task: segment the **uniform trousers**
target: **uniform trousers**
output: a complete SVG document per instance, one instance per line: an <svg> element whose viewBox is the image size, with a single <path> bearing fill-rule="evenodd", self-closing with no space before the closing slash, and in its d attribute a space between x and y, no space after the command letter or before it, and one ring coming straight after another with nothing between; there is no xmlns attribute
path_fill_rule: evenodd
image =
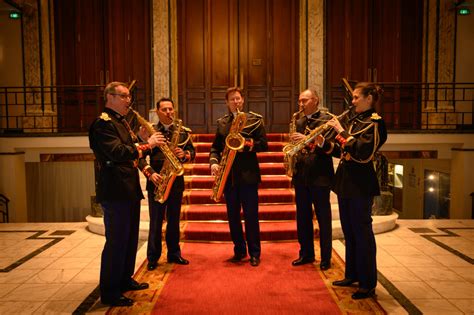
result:
<svg viewBox="0 0 474 315"><path fill-rule="evenodd" d="M367 197L345 198L338 197L341 224L344 235L345 243L345 257L346 261L345 278L359 281L359 287L365 289L372 289L376 287L377 281L376 252L376 244L372 226L371 208L373 197Z"/></svg>
<svg viewBox="0 0 474 315"><path fill-rule="evenodd" d="M234 244L234 254L247 254L246 242L247 240L249 256L260 258L261 251L260 236L258 213L258 184L244 184L232 186L233 185L227 184L224 190L224 194L226 202L228 219L230 230L232 240ZM246 239L245 241L241 220L241 209L242 208L244 217Z"/></svg>
<svg viewBox="0 0 474 315"><path fill-rule="evenodd" d="M315 258L314 243L313 208L314 207L319 227L319 231L321 254L321 261L330 263L332 250L332 219L330 201L330 188L325 186L308 186L299 184L295 184L295 195L297 211L297 233L300 246L299 256L303 258Z"/></svg>
<svg viewBox="0 0 474 315"><path fill-rule="evenodd" d="M154 191L148 191L149 207L149 214L150 220L147 251L147 257L149 262L156 262L160 259L162 252L162 226L165 214L166 213L167 224L165 237L167 246L167 255L168 259L174 257L180 257L181 253L179 244L180 236L180 220L181 204L183 193L182 191L177 193L172 191L166 201L162 204L154 200L155 196Z"/></svg>
<svg viewBox="0 0 474 315"><path fill-rule="evenodd" d="M124 289L129 287L134 272L139 233L140 207L140 199L133 201L107 201L101 202L104 214L105 236L106 240L101 257L100 284L101 300L114 300L120 297Z"/></svg>

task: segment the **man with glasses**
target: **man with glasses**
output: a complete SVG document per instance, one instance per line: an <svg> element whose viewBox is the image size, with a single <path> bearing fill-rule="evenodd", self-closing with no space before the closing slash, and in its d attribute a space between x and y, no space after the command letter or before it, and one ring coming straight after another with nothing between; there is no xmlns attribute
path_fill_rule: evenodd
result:
<svg viewBox="0 0 474 315"><path fill-rule="evenodd" d="M321 253L320 270L328 270L331 265L332 239L332 220L330 202L330 186L334 173L332 158L330 154L334 146L329 142L324 142L322 136L298 153L293 173L292 183L295 189L297 220L297 233L300 246L299 257L292 262L293 267L315 262L313 215L313 204L318 221ZM325 123L332 118L329 114L323 113L318 109L319 103L319 97L315 91L308 89L300 93L298 103L304 114L301 118L296 121L296 132L290 135L290 140L295 143L306 138L311 131Z"/></svg>
<svg viewBox="0 0 474 315"><path fill-rule="evenodd" d="M103 208L106 243L102 252L100 278L101 303L115 306L131 306L134 301L124 296L123 292L148 288L148 283L139 283L133 279L139 232L140 208L140 200L144 198L140 185L137 167L137 160L145 155L150 154L152 148L165 143L165 139L160 133L156 133L149 138L146 143L139 144L135 134L126 120L125 115L129 112L131 104L130 92L125 83L117 82L110 82L104 90L105 108L101 115L92 123L89 132L90 146L95 155L99 170L96 182L96 190L97 200Z"/></svg>

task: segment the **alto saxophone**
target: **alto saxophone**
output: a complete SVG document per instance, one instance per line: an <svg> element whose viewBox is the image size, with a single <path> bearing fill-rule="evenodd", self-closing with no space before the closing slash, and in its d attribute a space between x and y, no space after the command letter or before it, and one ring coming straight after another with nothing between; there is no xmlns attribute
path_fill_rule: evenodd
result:
<svg viewBox="0 0 474 315"><path fill-rule="evenodd" d="M159 174L161 178L160 184L156 186L155 191L155 201L162 203L166 201L168 197L176 177L183 174L184 170L179 173L181 174L176 173L174 168L169 159L165 160L165 161ZM174 129L171 139L168 145L169 149L174 149L178 144L180 138L180 134L182 127L182 120L176 118L173 123Z"/></svg>
<svg viewBox="0 0 474 315"><path fill-rule="evenodd" d="M211 199L217 202L221 199L227 179L229 173L231 169L236 153L244 147L245 143L245 138L239 132L244 128L247 118L244 112L240 112L237 108L237 113L233 121L228 135L225 140L226 145L222 153L221 160L219 164L219 168L218 172L215 176L214 183L213 183Z"/></svg>
<svg viewBox="0 0 474 315"><path fill-rule="evenodd" d="M304 148L309 144L318 136L324 133L332 127L327 123L325 123L314 129L307 135L301 140L293 144L288 144L282 149L286 157L287 155L289 160L294 159L297 154ZM330 115L340 119L347 115L351 111L352 107L348 108L348 109L338 116L329 113Z"/></svg>
<svg viewBox="0 0 474 315"><path fill-rule="evenodd" d="M163 144L158 146L164 155L166 159L169 163L173 173L175 173L177 177L184 173L184 168L167 144ZM151 135L157 132L148 121L141 116L137 111L131 109L134 113L140 125L144 127L150 135Z"/></svg>
<svg viewBox="0 0 474 315"><path fill-rule="evenodd" d="M284 158L284 165L286 172L287 176L292 177L293 175L295 159L294 156L291 156L285 153ZM296 121L300 118L302 113L303 113L304 109L302 109L292 115L292 117L289 128L289 135L290 135L296 132ZM283 151L284 152L285 152L289 151L288 146L292 147L294 143L290 141L291 142L284 146Z"/></svg>

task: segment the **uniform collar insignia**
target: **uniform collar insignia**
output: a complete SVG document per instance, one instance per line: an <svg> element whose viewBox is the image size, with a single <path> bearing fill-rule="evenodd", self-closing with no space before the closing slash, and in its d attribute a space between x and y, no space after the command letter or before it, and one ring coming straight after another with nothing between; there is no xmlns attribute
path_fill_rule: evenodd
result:
<svg viewBox="0 0 474 315"><path fill-rule="evenodd" d="M102 112L102 113L99 118L105 121L110 121L111 119L109 115L105 112Z"/></svg>

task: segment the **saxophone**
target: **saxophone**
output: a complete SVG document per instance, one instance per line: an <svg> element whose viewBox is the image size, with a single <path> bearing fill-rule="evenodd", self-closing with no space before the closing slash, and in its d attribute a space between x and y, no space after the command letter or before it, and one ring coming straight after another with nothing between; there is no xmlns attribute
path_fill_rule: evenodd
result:
<svg viewBox="0 0 474 315"><path fill-rule="evenodd" d="M284 165L286 172L287 176L292 177L293 175L295 159L294 156L292 156L285 154L284 157ZM302 109L292 115L292 117L289 128L289 135L290 135L296 132L296 121L300 118L302 113L303 113L304 109ZM289 151L288 146L292 146L293 142L289 141L291 142L284 146L283 151L284 152Z"/></svg>
<svg viewBox="0 0 474 315"><path fill-rule="evenodd" d="M184 168L167 144L163 144L158 146L165 156L166 159L169 163L173 173L175 173L177 177L184 173ZM135 110L131 109L134 113L140 125L144 127L150 135L156 133L156 131L149 122L145 119Z"/></svg>
<svg viewBox="0 0 474 315"><path fill-rule="evenodd" d="M168 197L174 182L177 176L181 176L184 171L184 167L180 173L175 172L175 169L169 159L165 160L165 161L159 174L161 178L159 185L155 189L155 200L161 203L164 203ZM168 146L170 149L174 149L178 144L180 138L180 134L182 127L182 120L176 118L173 123L174 127L175 127Z"/></svg>
<svg viewBox="0 0 474 315"><path fill-rule="evenodd" d="M289 143L283 149L285 156L290 161L294 160L297 154L310 143L318 136L328 131L332 127L327 123L325 123L320 126L312 130L306 137L299 141L293 144ZM348 108L348 109L338 116L331 114L330 115L335 117L339 120L351 112L352 107Z"/></svg>
<svg viewBox="0 0 474 315"><path fill-rule="evenodd" d="M212 189L211 199L217 202L221 199L227 179L237 152L243 148L245 144L245 138L239 132L244 128L247 118L244 112L240 112L237 108L237 114L233 121L228 135L225 140L226 145L222 153L221 160L219 164L219 170L215 177Z"/></svg>

